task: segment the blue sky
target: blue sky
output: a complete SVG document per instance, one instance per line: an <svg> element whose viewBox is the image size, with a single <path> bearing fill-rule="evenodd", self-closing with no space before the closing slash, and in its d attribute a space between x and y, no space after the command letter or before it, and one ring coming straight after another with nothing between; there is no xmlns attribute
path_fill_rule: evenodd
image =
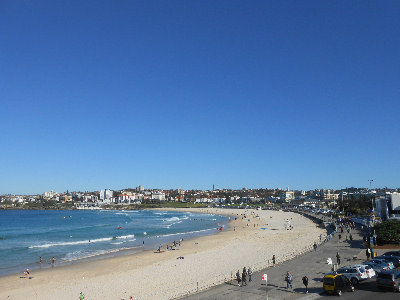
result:
<svg viewBox="0 0 400 300"><path fill-rule="evenodd" d="M211 188L213 184L220 188L288 187L298 189L357 187L368 187L368 179L374 179L374 187L400 187L400 177L400 17L400 1L1 1L0 6L0 102L0 193L28 194L48 191L117 189L142 185L148 188Z"/></svg>

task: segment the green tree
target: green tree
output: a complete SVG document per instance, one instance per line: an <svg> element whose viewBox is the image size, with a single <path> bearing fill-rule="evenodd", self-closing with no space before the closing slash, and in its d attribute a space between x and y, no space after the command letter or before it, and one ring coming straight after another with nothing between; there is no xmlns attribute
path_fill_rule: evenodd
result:
<svg viewBox="0 0 400 300"><path fill-rule="evenodd" d="M400 244L400 221L398 220L391 220L380 223L376 226L375 227L375 231L377 235L377 240L378 244Z"/></svg>

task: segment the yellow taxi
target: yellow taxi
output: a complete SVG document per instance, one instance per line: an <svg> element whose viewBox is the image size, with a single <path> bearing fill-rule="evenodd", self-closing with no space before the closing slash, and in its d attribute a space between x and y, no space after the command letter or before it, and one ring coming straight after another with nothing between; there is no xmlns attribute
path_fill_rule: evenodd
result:
<svg viewBox="0 0 400 300"><path fill-rule="evenodd" d="M329 273L324 276L323 281L323 288L324 292L328 294L341 296L343 292L354 292L354 287L348 278L341 274L335 273Z"/></svg>

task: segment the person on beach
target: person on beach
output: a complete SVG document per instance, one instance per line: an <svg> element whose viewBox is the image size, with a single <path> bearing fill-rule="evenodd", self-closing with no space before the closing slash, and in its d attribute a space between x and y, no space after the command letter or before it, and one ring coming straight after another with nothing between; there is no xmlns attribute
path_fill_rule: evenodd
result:
<svg viewBox="0 0 400 300"><path fill-rule="evenodd" d="M315 241L313 246L314 250L315 252L317 249L317 245Z"/></svg>
<svg viewBox="0 0 400 300"><path fill-rule="evenodd" d="M30 273L30 271L28 267L24 273L25 276L28 277Z"/></svg>
<svg viewBox="0 0 400 300"><path fill-rule="evenodd" d="M340 256L338 251L336 255L337 260L337 264L340 265Z"/></svg>
<svg viewBox="0 0 400 300"><path fill-rule="evenodd" d="M304 285L306 289L306 292L304 293L308 294L308 277L306 276L305 275L302 279Z"/></svg>
<svg viewBox="0 0 400 300"><path fill-rule="evenodd" d="M276 263L276 261L275 254L274 256L273 254L272 260L274 267Z"/></svg>
<svg viewBox="0 0 400 300"><path fill-rule="evenodd" d="M55 263L55 258L53 256L51 260L52 265L56 264Z"/></svg>
<svg viewBox="0 0 400 300"><path fill-rule="evenodd" d="M252 275L253 273L250 267L248 268L248 272L249 282L253 281L252 280Z"/></svg>
<svg viewBox="0 0 400 300"><path fill-rule="evenodd" d="M40 257L39 260L40 264L42 264L42 257Z"/></svg>
<svg viewBox="0 0 400 300"><path fill-rule="evenodd" d="M84 294L81 292L80 291L79 300L81 300L85 299Z"/></svg>
<svg viewBox="0 0 400 300"><path fill-rule="evenodd" d="M245 267L243 268L242 277L242 286L246 285L247 287L247 272Z"/></svg>
<svg viewBox="0 0 400 300"><path fill-rule="evenodd" d="M291 273L288 271L285 277L285 281L287 282L287 289L289 289L289 287L292 288L292 281L293 277Z"/></svg>
<svg viewBox="0 0 400 300"><path fill-rule="evenodd" d="M238 286L240 286L241 279L240 275L240 271L238 270L236 274L236 279L238 283Z"/></svg>

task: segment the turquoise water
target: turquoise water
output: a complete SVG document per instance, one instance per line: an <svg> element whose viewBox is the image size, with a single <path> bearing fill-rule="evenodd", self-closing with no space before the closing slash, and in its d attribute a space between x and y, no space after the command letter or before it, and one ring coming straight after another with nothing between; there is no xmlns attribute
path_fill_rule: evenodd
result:
<svg viewBox="0 0 400 300"><path fill-rule="evenodd" d="M202 235L215 234L219 226L224 226L229 220L225 217L216 215L185 212L151 211L134 211L84 210L62 211L26 210L2 210L0 214L0 275L21 272L27 268L33 269L50 267L51 257L55 258L56 266L82 260L96 259L101 257L117 255L121 253L143 251L143 241L145 250L156 249L158 245ZM42 257L42 264L39 263L39 257Z"/></svg>

